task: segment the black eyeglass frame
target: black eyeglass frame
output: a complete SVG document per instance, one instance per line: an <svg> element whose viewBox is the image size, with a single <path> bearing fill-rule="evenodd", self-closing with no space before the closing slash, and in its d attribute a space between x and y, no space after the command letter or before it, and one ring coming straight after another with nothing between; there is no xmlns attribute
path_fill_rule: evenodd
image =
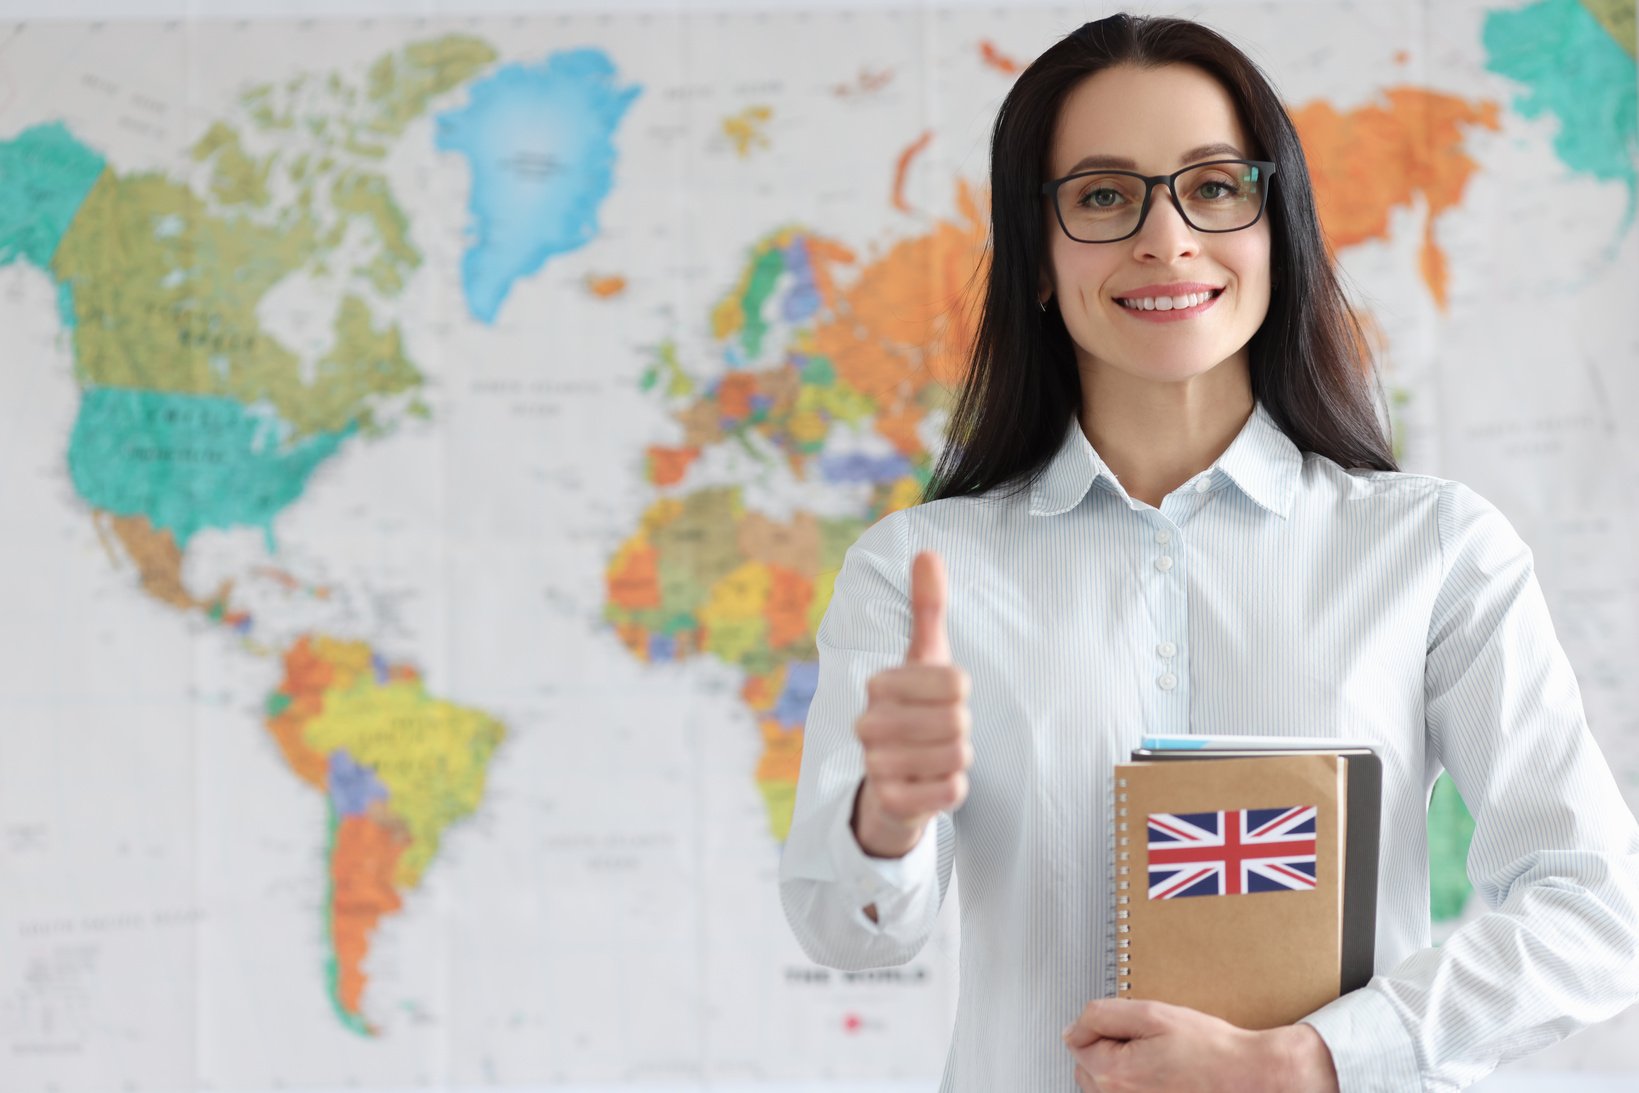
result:
<svg viewBox="0 0 1639 1093"><path fill-rule="evenodd" d="M1246 224L1236 228L1221 229L1203 228L1192 222L1176 196L1175 181L1182 175L1204 167L1232 164L1250 165L1259 168L1267 181L1276 173L1276 163L1269 161L1230 158L1205 161L1188 165L1168 175L1145 176L1132 171L1109 169L1082 171L1043 183L1040 191L1051 201L1055 217L1066 237L1077 243L1096 244L1119 242L1137 235L1147 220L1155 187L1164 183L1168 197L1183 220L1191 229L1200 232L1219 234L1245 230L1255 225L1263 216L1268 206L1268 188L1260 189L1260 205L1257 215ZM1071 234L1057 200L1057 189L1065 183L1079 178L1116 175L1139 179L1146 186L1137 223L1127 235L1105 240L1083 240Z"/></svg>

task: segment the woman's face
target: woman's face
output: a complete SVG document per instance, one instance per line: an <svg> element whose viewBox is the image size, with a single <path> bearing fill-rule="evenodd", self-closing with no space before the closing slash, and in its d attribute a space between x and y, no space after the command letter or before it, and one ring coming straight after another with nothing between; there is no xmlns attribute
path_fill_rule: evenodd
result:
<svg viewBox="0 0 1639 1093"><path fill-rule="evenodd" d="M1247 344L1268 311L1271 242L1268 212L1251 228L1225 233L1196 232L1184 222L1163 188L1156 187L1141 231L1124 241L1091 244L1074 241L1062 231L1049 201L1044 200L1049 246L1040 295L1052 294L1076 346L1082 371L1112 369L1134 379L1173 384L1202 375L1227 362L1245 369ZM1168 174L1188 164L1214 159L1255 157L1230 97L1214 78L1194 66L1174 64L1152 69L1120 64L1088 78L1069 93L1060 111L1048 165L1052 180L1089 168L1079 165L1086 156L1114 157L1130 163L1098 163L1150 175ZM1169 312L1130 310L1120 299L1184 295L1183 284L1222 290L1207 306Z"/></svg>

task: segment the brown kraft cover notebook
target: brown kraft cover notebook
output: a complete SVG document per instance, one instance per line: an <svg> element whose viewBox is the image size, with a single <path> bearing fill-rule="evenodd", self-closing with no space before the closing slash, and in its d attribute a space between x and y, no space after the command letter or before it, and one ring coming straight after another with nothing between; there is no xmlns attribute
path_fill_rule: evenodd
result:
<svg viewBox="0 0 1639 1093"><path fill-rule="evenodd" d="M1115 766L1115 871L1118 995L1185 1005L1255 1030L1293 1023L1338 996L1340 984L1344 848L1339 836L1346 813L1347 758L1332 753L1223 759L1206 762L1134 762Z"/></svg>

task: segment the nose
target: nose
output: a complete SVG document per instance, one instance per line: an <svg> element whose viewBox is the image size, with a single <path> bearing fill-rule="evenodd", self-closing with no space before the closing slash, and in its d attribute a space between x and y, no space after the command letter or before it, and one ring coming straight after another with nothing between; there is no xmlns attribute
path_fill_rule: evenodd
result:
<svg viewBox="0 0 1639 1093"><path fill-rule="evenodd" d="M1200 237L1184 220L1168 187L1157 185L1151 191L1150 199L1151 205L1141 230L1133 238L1135 257L1168 261L1180 257L1190 257L1199 253Z"/></svg>

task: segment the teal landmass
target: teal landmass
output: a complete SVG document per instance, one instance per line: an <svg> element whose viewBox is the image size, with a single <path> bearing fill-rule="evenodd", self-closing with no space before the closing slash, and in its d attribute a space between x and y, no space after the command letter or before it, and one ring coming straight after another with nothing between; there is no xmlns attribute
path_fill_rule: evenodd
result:
<svg viewBox="0 0 1639 1093"><path fill-rule="evenodd" d="M1626 231L1639 211L1639 80L1634 59L1578 0L1543 0L1522 8L1488 13L1481 33L1489 70L1524 84L1529 90L1517 98L1513 108L1529 119L1548 112L1560 121L1560 131L1554 142L1555 153L1571 170L1604 181L1619 181L1627 187L1629 200L1621 231Z"/></svg>
<svg viewBox="0 0 1639 1093"><path fill-rule="evenodd" d="M332 455L357 426L287 444L290 427L266 410L254 410L230 398L95 386L85 391L69 445L68 464L74 487L89 505L118 515L145 515L155 528L170 530L181 550L200 529L248 526L263 529L271 551L273 518L301 495L314 468Z"/></svg>
<svg viewBox="0 0 1639 1093"><path fill-rule="evenodd" d="M47 272L61 239L105 167L103 158L78 141L59 121L31 127L10 141L0 142L0 266L21 258Z"/></svg>
<svg viewBox="0 0 1639 1093"><path fill-rule="evenodd" d="M1458 919L1473 892L1467 874L1467 858L1475 824L1455 785L1448 774L1442 773L1436 783L1430 802L1428 817L1431 919L1436 923Z"/></svg>
<svg viewBox="0 0 1639 1093"><path fill-rule="evenodd" d="M540 65L508 65L472 87L469 104L438 116L437 148L464 155L471 170L469 246L462 263L464 293L472 316L485 323L491 323L516 280L539 270L549 258L578 249L598 234L598 210L612 188L616 152L613 137L622 118L641 87L616 87L614 63L600 50L586 49L556 53Z"/></svg>

